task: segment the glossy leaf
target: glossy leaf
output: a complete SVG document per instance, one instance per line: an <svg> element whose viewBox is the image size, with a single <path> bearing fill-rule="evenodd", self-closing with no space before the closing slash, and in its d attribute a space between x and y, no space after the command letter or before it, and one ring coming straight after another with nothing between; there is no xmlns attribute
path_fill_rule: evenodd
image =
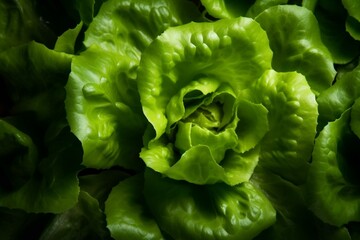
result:
<svg viewBox="0 0 360 240"><path fill-rule="evenodd" d="M274 71L267 71L254 85L254 87L249 94L255 103L263 104L268 112L269 130L260 143L261 149L259 165L264 167L295 183L304 183L306 179L308 165L311 155L316 131L318 112L314 93L311 90L304 76L296 72L282 73L278 73Z"/></svg>
<svg viewBox="0 0 360 240"><path fill-rule="evenodd" d="M140 1L106 1L101 7L98 14L93 20L85 33L84 45L87 49L74 59L69 81L66 87L67 91L66 108L71 129L80 140L84 149L84 164L89 167L98 168L108 168L112 166L121 166L127 168L140 170L143 166L137 157L142 145L142 135L145 130L146 122L142 112L136 84L136 70L140 60L141 51L160 33L170 26L182 24L198 17L195 6L189 3L182 6L180 1L148 1L144 4ZM185 13L182 9L189 6L189 10Z"/></svg>
<svg viewBox="0 0 360 240"><path fill-rule="evenodd" d="M251 239L265 229L273 224L275 220L275 211L263 193L258 189L248 182L243 183L232 187L221 183L212 185L206 185L200 186L181 181L177 181L164 177L150 170L145 173L145 183L144 192L147 204L161 228L175 239Z"/></svg>
<svg viewBox="0 0 360 240"><path fill-rule="evenodd" d="M128 239L164 239L157 224L150 214L145 202L142 192L144 179L142 175L136 175L121 182L116 186L113 189L105 205L105 211L107 223L107 227L110 231L112 236L115 240Z"/></svg>
<svg viewBox="0 0 360 240"><path fill-rule="evenodd" d="M246 12L252 4L253 4L254 0L246 0L242 1L230 0L201 0L201 2L205 8L206 10L212 17L221 19L224 18L235 18L240 16L244 16Z"/></svg>
<svg viewBox="0 0 360 240"><path fill-rule="evenodd" d="M360 194L359 179L357 174L360 166L356 158L360 143L359 138L353 134L349 126L350 120L350 110L346 110L339 119L329 123L321 132L319 136L316 140L313 155L313 159L309 173L308 180L308 199L311 210L324 222L337 226L341 226L352 221L360 221L359 215L360 203L359 198Z"/></svg>
<svg viewBox="0 0 360 240"><path fill-rule="evenodd" d="M305 8L293 5L279 5L267 9L255 18L258 21L268 34L271 48L274 52L274 56L272 64L273 68L277 71L296 71L304 75L312 89L317 95L329 87L330 87L336 73L331 56L328 50L322 42L319 27L316 19L312 12ZM316 62L317 66L313 67Z"/></svg>

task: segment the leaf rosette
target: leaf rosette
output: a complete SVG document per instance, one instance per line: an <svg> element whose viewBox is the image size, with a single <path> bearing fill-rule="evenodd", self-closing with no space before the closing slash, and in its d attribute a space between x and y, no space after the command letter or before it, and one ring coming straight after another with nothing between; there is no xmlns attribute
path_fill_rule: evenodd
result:
<svg viewBox="0 0 360 240"><path fill-rule="evenodd" d="M286 173L289 168L306 169L311 152L312 141L315 135L317 108L315 98L304 76L296 72L278 73L271 69L272 53L266 33L257 22L249 18L242 17L231 19L225 19L210 23L192 23L168 29L150 44L143 53L139 67L137 82L144 113L150 124L144 138L145 146L142 150L140 156L148 167L173 179L186 181L196 184L209 184L224 182L229 185L235 185L249 180L259 162L273 171L296 182L305 180L305 171L298 175Z"/></svg>

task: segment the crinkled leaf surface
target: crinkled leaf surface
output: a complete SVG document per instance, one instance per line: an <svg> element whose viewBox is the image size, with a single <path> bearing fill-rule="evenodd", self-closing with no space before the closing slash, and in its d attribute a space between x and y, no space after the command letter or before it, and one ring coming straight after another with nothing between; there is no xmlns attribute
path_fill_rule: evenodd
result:
<svg viewBox="0 0 360 240"><path fill-rule="evenodd" d="M118 165L128 168L139 168L142 164L136 160L142 142L141 137L144 126L144 121L140 109L134 82L128 79L121 74L122 70L126 72L126 63L115 54L101 50L98 46L93 46L74 59L72 65L72 70L69 81L66 87L67 94L66 103L67 118L71 127L72 132L81 140L84 151L83 163L88 167L101 168L107 168L113 166Z"/></svg>
<svg viewBox="0 0 360 240"><path fill-rule="evenodd" d="M270 203L264 194L250 183L246 182L232 187L222 183L211 185L195 185L182 181L178 181L163 177L159 174L151 170L145 171L145 181L144 192L147 203L157 222L162 229L175 239L251 239L274 223L275 219L275 211Z"/></svg>
<svg viewBox="0 0 360 240"><path fill-rule="evenodd" d="M236 19L225 19L211 23L192 23L168 29L159 37L144 51L138 72L138 83L141 101L145 115L156 131L156 139L164 133L168 123L167 116L165 115L166 107L171 97L191 82L199 80L205 77L212 79L211 81L229 83L236 95L258 78L265 70L270 68L272 53L265 33L256 22L248 18L238 18Z"/></svg>
<svg viewBox="0 0 360 240"><path fill-rule="evenodd" d="M314 92L318 94L330 86L336 74L331 56L328 50L322 42L317 20L311 11L303 7L292 5L279 5L267 9L260 14L255 18L267 32L270 42L270 46L274 53L272 65L275 70L280 71L296 71L302 73L306 78Z"/></svg>
<svg viewBox="0 0 360 240"><path fill-rule="evenodd" d="M316 131L318 112L314 93L311 90L304 76L296 72L280 73L270 70L263 75L254 85L253 89L249 94L255 103L259 103L264 105L268 112L269 130L260 143L261 149L259 164L267 169L276 173L288 180L298 183L303 183L306 178L307 170L312 151Z"/></svg>
<svg viewBox="0 0 360 240"><path fill-rule="evenodd" d="M72 65L72 71L66 88L67 92L66 106L69 122L72 130L81 141L84 149L84 164L89 167L100 168L106 168L117 165L133 169L138 169L142 167L142 163L138 159L138 154L142 143L141 139L146 123L142 113L135 80L137 66L139 62L141 52L152 40L169 26L182 24L198 17L195 6L190 3L182 5L182 1L159 1L155 0L146 2L138 1L108 1L103 4L98 14L93 20L85 34L84 44L87 48L80 56L75 58Z"/></svg>

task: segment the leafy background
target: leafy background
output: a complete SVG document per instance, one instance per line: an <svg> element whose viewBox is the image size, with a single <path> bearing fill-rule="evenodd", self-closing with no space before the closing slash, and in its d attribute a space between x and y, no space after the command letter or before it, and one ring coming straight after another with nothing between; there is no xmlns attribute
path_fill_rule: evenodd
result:
<svg viewBox="0 0 360 240"><path fill-rule="evenodd" d="M194 227L190 236L177 232L176 227L183 225L184 209L197 209L196 216L189 219L192 226L213 228L211 219L222 216L221 211L212 207L226 205L230 210L223 215L236 218L242 210L229 203L230 196L246 196L246 191L264 196L253 203L263 205L269 212L276 211L276 222L271 214L261 222L269 228L248 232L248 239L286 239L360 239L360 181L356 175L360 166L356 158L359 134L359 100L360 6L356 0L315 1L257 0L235 1L227 0L179 1L157 0L144 4L137 0L117 1L24 0L10 1L0 0L0 231L2 239L104 239L166 239L195 237L202 240L202 231ZM190 22L207 22L212 30L212 24L221 20L228 21L241 16L255 20L266 34L272 54L271 68L279 72L299 72L305 77L295 77L292 83L301 86L306 81L310 88L305 88L306 96L316 96L317 120L305 106L295 113L313 120L311 127L302 129L296 124L288 134L296 137L306 136L313 142L302 148L303 160L288 165L280 155L278 165L267 160L276 154L272 140L280 131L281 125L268 125L274 129L264 138L260 158L264 160L256 168L248 183L232 188L220 182L209 186L184 184L180 181L166 181L157 173L147 167L139 156L143 146L152 143L163 146L163 139L153 141L155 130L148 126L149 113L142 111L143 93L138 91L137 74L159 71L150 65L162 40L153 41L168 28L178 26L190 35L194 28L181 27ZM261 97L272 93L263 76L261 83L250 91L241 92L241 96L266 107L276 123L278 109ZM216 203L197 208L208 200L197 193L204 193ZM220 76L222 63L211 59ZM207 62L205 49L197 60ZM283 75L275 75L280 89ZM176 209L178 222L170 221ZM280 98L275 90L272 97L281 103ZM284 91L291 93L296 91L283 85ZM194 63L194 73L201 66ZM236 55L228 60L236 63ZM251 103L247 109L257 109ZM232 228L231 222L223 228ZM179 66L178 72L185 70Z"/></svg>

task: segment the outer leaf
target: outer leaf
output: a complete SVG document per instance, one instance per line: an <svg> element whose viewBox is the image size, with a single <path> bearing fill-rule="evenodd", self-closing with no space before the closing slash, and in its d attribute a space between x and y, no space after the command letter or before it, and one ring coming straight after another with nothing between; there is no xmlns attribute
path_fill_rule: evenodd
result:
<svg viewBox="0 0 360 240"><path fill-rule="evenodd" d="M17 190L23 186L33 175L35 171L38 159L38 154L37 149L31 138L26 134L19 130L15 127L3 120L0 120L0 142L2 146L0 152L1 165L0 174L0 186L3 191L12 190Z"/></svg>
<svg viewBox="0 0 360 240"><path fill-rule="evenodd" d="M146 123L142 113L136 85L136 69L139 62L141 52L154 38L168 27L174 25L182 24L191 20L198 16L194 5L190 3L183 6L181 1L146 1L119 1L111 0L103 4L98 14L93 20L85 34L84 44L88 49L73 61L72 70L69 81L66 87L67 91L66 107L69 121L72 130L81 141L84 149L84 164L89 167L100 168L106 168L117 165L127 168L138 169L142 167L142 163L138 160L138 153L142 144L142 137ZM189 6L188 15L182 10Z"/></svg>
<svg viewBox="0 0 360 240"><path fill-rule="evenodd" d="M232 187L222 184L207 185L199 186L180 181L177 181L162 177L158 174L150 170L145 173L145 186L144 191L146 200L160 227L174 239L251 239L275 222L275 212L273 208L261 191L248 182Z"/></svg>
<svg viewBox="0 0 360 240"><path fill-rule="evenodd" d="M145 124L142 116L136 91L135 83L123 76L127 71L126 60L119 60L118 55L108 52L102 51L96 45L92 47L73 60L72 69L69 81L66 87L67 92L66 105L67 117L72 130L82 143L84 151L83 161L86 166L96 168L106 168L117 165L134 169L138 168L142 165L137 159L138 153L142 144L141 137L143 133Z"/></svg>
<svg viewBox="0 0 360 240"><path fill-rule="evenodd" d="M61 52L69 53L70 54L74 54L76 50L75 49L76 42L78 38L79 34L82 29L83 25L81 21L75 28L71 29L70 29L65 32L59 37L58 38L55 44L54 50Z"/></svg>
<svg viewBox="0 0 360 240"><path fill-rule="evenodd" d="M165 1L151 0L146 2L139 0L110 0L103 3L98 14L94 19L85 35L84 43L87 48L94 44L100 45L102 49L124 55L135 62L132 64L137 64L142 50L149 45L151 41L166 29L171 26L175 26L196 20L200 20L200 14L194 4L189 1L175 0L163 0Z"/></svg>
<svg viewBox="0 0 360 240"><path fill-rule="evenodd" d="M1 239L4 240L25 239L32 240L38 240L41 234L47 226L47 225L54 215L50 214L43 214L27 213L23 211L5 208L1 207L0 210L0 225Z"/></svg>
<svg viewBox="0 0 360 240"><path fill-rule="evenodd" d="M354 39L359 40L360 40L360 5L358 1L347 0L343 0L342 2L349 15L347 19L346 20L346 29Z"/></svg>
<svg viewBox="0 0 360 240"><path fill-rule="evenodd" d="M345 64L349 62L359 55L360 51L360 43L351 37L349 33L346 30L346 25L345 23L348 16L347 12L340 0L318 0L314 13L319 23L321 34L322 40L331 53L334 63L341 64Z"/></svg>
<svg viewBox="0 0 360 240"><path fill-rule="evenodd" d="M353 17L358 21L360 21L360 2L353 0L342 0L342 3L345 8L348 12L349 15Z"/></svg>
<svg viewBox="0 0 360 240"><path fill-rule="evenodd" d="M109 233L106 228L105 218L102 211L99 209L99 205L96 199L92 198L88 193L81 191L79 196L79 200L75 206L70 209L55 216L45 230L41 234L40 240L55 240L59 239L70 240L75 239L82 240L89 239L89 240L104 239L102 240L110 239Z"/></svg>
<svg viewBox="0 0 360 240"><path fill-rule="evenodd" d="M314 10L317 4L318 0L303 0L302 2L302 6L308 9L313 12L314 12Z"/></svg>
<svg viewBox="0 0 360 240"><path fill-rule="evenodd" d="M45 25L41 20L35 9L35 0L11 0L9 1L0 1L0 52L14 46L16 46L35 40L41 43L46 43L49 47L56 39L54 35Z"/></svg>
<svg viewBox="0 0 360 240"><path fill-rule="evenodd" d="M204 6L206 10L212 17L217 18L235 18L240 16L244 16L246 12L252 4L253 4L254 0L246 0L242 1L230 0L201 0L202 5Z"/></svg>
<svg viewBox="0 0 360 240"><path fill-rule="evenodd" d="M317 234L316 224L313 218L311 211L309 211L304 198L302 186L298 186L267 169L258 166L255 171L251 179L251 182L264 191L267 197L277 211L277 218L274 224L254 239L258 240L262 239L267 240L286 240L290 239L295 240L309 239L314 240L321 239Z"/></svg>
<svg viewBox="0 0 360 240"><path fill-rule="evenodd" d="M285 4L289 1L287 0L256 0L254 4L249 8L246 14L247 17L255 18L258 15L265 10L270 7L275 6L282 4Z"/></svg>
<svg viewBox="0 0 360 240"><path fill-rule="evenodd" d="M64 114L63 102L65 93L64 86L67 80L71 65L72 55L67 54L48 49L45 45L33 42L9 49L0 53L0 75L3 76L6 89L13 106L12 105L11 114L19 114L25 112L34 112L38 121L44 124L48 124L49 122L63 118Z"/></svg>
<svg viewBox="0 0 360 240"><path fill-rule="evenodd" d="M269 130L260 143L261 149L259 164L264 167L295 183L303 183L306 178L308 165L311 155L316 131L318 111L315 96L311 90L304 76L296 72L280 73L271 70L265 73L254 85L254 89L249 93L255 102L263 104L268 111Z"/></svg>
<svg viewBox="0 0 360 240"><path fill-rule="evenodd" d="M350 127L353 133L359 138L360 138L360 102L360 98L357 98L357 99L352 106L351 111L351 118Z"/></svg>
<svg viewBox="0 0 360 240"><path fill-rule="evenodd" d="M330 87L336 73L331 56L329 52L322 42L317 21L314 15L306 8L293 5L280 5L269 8L255 18L267 32L270 42L271 49L275 52L272 64L273 68L278 71L297 71L305 75L313 91L317 94ZM316 62L316 67L313 66Z"/></svg>
<svg viewBox="0 0 360 240"><path fill-rule="evenodd" d="M257 167L252 177L251 182L263 190L277 212L277 221L270 227L257 236L254 240L301 240L305 239L314 240L324 239L331 240L351 240L349 232L345 227L338 228L327 224L315 218L312 212L308 208L308 206L304 198L304 185L298 186L263 168Z"/></svg>
<svg viewBox="0 0 360 240"><path fill-rule="evenodd" d="M76 175L80 167L82 151L78 142L61 121L65 121L64 100L64 86L70 71L71 55L50 50L43 45L35 42L30 43L9 49L0 53L0 73L5 81L5 86L12 101L10 113L17 116L6 118L18 128L19 136L28 135L36 146L36 160L25 178L19 178L19 169L28 170L29 166L27 161L21 161L16 172L9 171L11 178L17 179L22 184L15 184L15 188L0 188L0 206L22 209L28 212L49 212L56 213L66 210L75 204L79 193L79 189ZM16 161L19 156L19 152L12 152L11 147L5 156L6 162ZM23 151L20 155L26 155ZM30 155L33 150L29 150Z"/></svg>
<svg viewBox="0 0 360 240"><path fill-rule="evenodd" d="M147 208L142 194L144 177L141 175L136 175L119 183L118 185L114 187L105 205L105 212L108 224L107 226L111 233L111 235L115 240L130 239L140 239L138 240L147 239L163 239L162 235L157 224L152 217Z"/></svg>
<svg viewBox="0 0 360 240"><path fill-rule="evenodd" d="M359 21L352 17L348 17L346 21L346 31L356 40L360 40L360 21Z"/></svg>
<svg viewBox="0 0 360 240"><path fill-rule="evenodd" d="M117 169L103 170L99 172L95 171L95 173L88 169L85 169L79 173L79 181L80 189L86 192L96 199L99 203L100 210L104 210L105 201L106 201L113 187L117 185L119 181L123 180L128 177L129 177L129 173L127 173Z"/></svg>
<svg viewBox="0 0 360 240"><path fill-rule="evenodd" d="M45 143L47 155L41 155L37 162L36 170L22 184L15 189L10 190L2 188L0 190L0 205L10 208L22 209L28 212L45 212L58 213L67 210L76 204L79 192L77 177L77 172L79 171L82 151L78 141L70 132L68 128L64 128L57 134L55 138L51 138ZM11 155L6 157L10 159L15 156Z"/></svg>
<svg viewBox="0 0 360 240"><path fill-rule="evenodd" d="M349 71L342 72L337 76L336 81L333 86L332 86L321 94L318 96L317 101L319 104L319 120L322 128L327 122L335 120L340 117L342 113L352 106L352 105L357 98L360 97L360 64L353 69Z"/></svg>
<svg viewBox="0 0 360 240"><path fill-rule="evenodd" d="M356 157L360 144L358 137L353 134L349 128L350 114L350 110L348 110L337 120L328 124L321 132L319 136L316 140L313 155L313 160L308 177L308 194L310 207L321 220L330 224L338 226L354 221L360 221L360 181L358 177L358 170L360 165Z"/></svg>

